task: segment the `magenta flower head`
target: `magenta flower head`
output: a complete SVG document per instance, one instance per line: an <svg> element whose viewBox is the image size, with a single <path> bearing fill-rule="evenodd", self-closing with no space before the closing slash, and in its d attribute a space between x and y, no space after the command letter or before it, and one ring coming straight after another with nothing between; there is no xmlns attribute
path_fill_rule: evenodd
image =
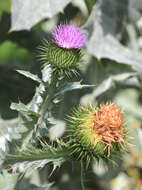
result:
<svg viewBox="0 0 142 190"><path fill-rule="evenodd" d="M82 60L83 54L82 47L85 46L86 42L86 38L82 30L71 24L59 24L61 25L56 26L52 33L52 37L49 41L44 41L42 49L41 58L44 62L52 67L52 71L58 73L58 75L65 75L70 76L72 73L77 74L77 68L79 64Z"/></svg>
<svg viewBox="0 0 142 190"><path fill-rule="evenodd" d="M55 28L52 33L54 39L54 43L60 47L68 49L79 48L79 49L84 46L85 46L86 40L85 36L82 31L82 30L78 28L71 24L61 24Z"/></svg>

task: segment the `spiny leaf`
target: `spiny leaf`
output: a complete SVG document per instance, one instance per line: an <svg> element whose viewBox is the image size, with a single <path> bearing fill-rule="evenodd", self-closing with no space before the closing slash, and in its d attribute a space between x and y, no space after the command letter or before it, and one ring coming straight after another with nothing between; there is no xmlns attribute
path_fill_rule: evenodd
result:
<svg viewBox="0 0 142 190"><path fill-rule="evenodd" d="M38 76L31 73L27 71L21 70L17 70L17 72L27 77L28 78L29 78L39 83L41 83L42 82L40 78Z"/></svg>
<svg viewBox="0 0 142 190"><path fill-rule="evenodd" d="M17 167L18 166L17 163L24 163L24 165L25 171L30 168L34 168L35 169L43 167L48 163L50 162L53 163L53 170L57 169L56 168L61 166L61 164L67 160L68 160L68 154L66 150L61 147L56 148L52 146L50 146L46 143L47 144L44 144L42 149L39 149L32 146L32 145L28 147L28 148L21 152L19 151L15 154L14 155L10 154L7 154L3 163L3 164L5 167L11 165L15 166L15 163Z"/></svg>
<svg viewBox="0 0 142 190"><path fill-rule="evenodd" d="M64 87L61 88L59 92L55 94L55 97L61 96L65 93L69 91L71 91L77 89L81 89L85 88L94 87L94 85L83 85L79 82L71 82L67 83Z"/></svg>
<svg viewBox="0 0 142 190"><path fill-rule="evenodd" d="M37 117L41 116L39 114L35 112L30 109L25 105L22 103L12 103L10 107L12 110L20 111L21 112L25 112L29 115L32 115Z"/></svg>
<svg viewBox="0 0 142 190"><path fill-rule="evenodd" d="M27 106L21 103L12 103L11 105L11 109L16 110L19 112L18 117L18 127L16 129L19 133L21 136L21 137L18 141L21 146L24 147L28 144L33 134L33 132L36 127L36 125L40 117L40 114L36 112L35 112Z"/></svg>

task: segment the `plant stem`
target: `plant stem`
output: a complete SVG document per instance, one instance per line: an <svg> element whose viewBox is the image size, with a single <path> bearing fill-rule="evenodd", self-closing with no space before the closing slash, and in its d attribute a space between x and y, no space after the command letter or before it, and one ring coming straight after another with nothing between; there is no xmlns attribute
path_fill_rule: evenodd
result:
<svg viewBox="0 0 142 190"><path fill-rule="evenodd" d="M52 75L51 84L49 86L47 93L46 91L46 96L44 100L43 99L43 103L40 111L41 113L41 118L44 119L45 115L48 109L48 112L50 110L50 106L52 106L52 104L53 96L56 90L56 85L58 81L58 79L53 76Z"/></svg>
<svg viewBox="0 0 142 190"><path fill-rule="evenodd" d="M84 163L82 159L81 161L81 186L82 190L86 190L85 185L85 175L86 177L85 173L86 174L84 166Z"/></svg>
<svg viewBox="0 0 142 190"><path fill-rule="evenodd" d="M63 82L63 80L59 80L58 77L59 76L53 75L51 77L51 81L46 92L46 94L43 100L42 105L39 111L40 115L40 118L39 118L34 131L32 135L33 136L37 136L34 134L36 134L39 127L45 118L46 117L47 119L46 113L51 114L53 106L53 102L52 102L54 98L54 94L56 93L57 89L57 83L59 83L59 87Z"/></svg>

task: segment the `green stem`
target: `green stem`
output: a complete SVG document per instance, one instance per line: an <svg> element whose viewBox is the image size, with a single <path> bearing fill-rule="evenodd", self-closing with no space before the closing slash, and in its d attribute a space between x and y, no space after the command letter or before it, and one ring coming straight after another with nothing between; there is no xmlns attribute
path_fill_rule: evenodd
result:
<svg viewBox="0 0 142 190"><path fill-rule="evenodd" d="M46 95L44 99L41 107L39 111L40 115L41 115L39 119L38 120L37 124L34 131L32 135L33 135L34 137L37 132L38 128L42 122L45 118L47 111L50 115L51 114L53 106L53 99L55 92L56 94L57 88L57 83L59 83L59 87L62 83L64 81L62 80L57 79L60 78L56 75L52 75L51 81L47 90Z"/></svg>
<svg viewBox="0 0 142 190"><path fill-rule="evenodd" d="M86 174L85 176L86 172L84 167L84 163L82 159L81 161L81 186L82 190L86 190L85 185L85 178Z"/></svg>
<svg viewBox="0 0 142 190"><path fill-rule="evenodd" d="M45 115L48 109L49 110L50 110L52 105L53 96L56 90L56 85L58 81L58 79L53 76L52 77L51 83L46 94L46 96L43 102L40 113L41 115L41 119L44 119Z"/></svg>

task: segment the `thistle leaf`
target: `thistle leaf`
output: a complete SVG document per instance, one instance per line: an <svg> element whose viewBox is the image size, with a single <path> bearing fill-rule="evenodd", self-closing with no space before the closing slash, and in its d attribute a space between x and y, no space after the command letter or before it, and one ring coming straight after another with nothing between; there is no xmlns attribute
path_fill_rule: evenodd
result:
<svg viewBox="0 0 142 190"><path fill-rule="evenodd" d="M42 82L40 78L38 76L31 73L27 71L21 70L17 70L17 72L27 77L28 78L29 78L39 83L41 83Z"/></svg>
<svg viewBox="0 0 142 190"><path fill-rule="evenodd" d="M19 119L19 123L17 129L21 135L21 138L19 143L22 145L22 148L26 146L29 142L33 134L33 132L36 127L36 125L40 117L40 114L35 112L27 106L23 104L21 102L19 103L12 103L10 108L19 112L18 119Z"/></svg>
<svg viewBox="0 0 142 190"><path fill-rule="evenodd" d="M13 111L14 110L21 112L24 112L28 114L28 115L32 115L37 117L41 116L39 114L35 112L30 109L25 105L22 103L17 103L19 104L15 103L12 103L10 107Z"/></svg>
<svg viewBox="0 0 142 190"><path fill-rule="evenodd" d="M47 18L51 18L63 10L66 5L72 1L70 0L65 0L67 1L59 0L42 0L38 1L32 0L28 1L30 0L21 1L23 0L12 0L12 11L11 9L12 17L12 24L11 29L12 31L25 30L29 30L32 26L36 24L43 19Z"/></svg>
<svg viewBox="0 0 142 190"><path fill-rule="evenodd" d="M132 50L129 48L121 44L115 36L118 36L118 34L126 24L127 15L128 9L128 1L120 0L119 1L109 0L108 0L103 1L99 0L97 6L94 7L88 20L85 24L84 29L87 30L89 38L88 37L87 49L89 53L90 54L96 57L98 60L107 58L108 59L116 61L117 63L124 64L131 66L135 71L142 71L142 64L141 66L142 54L137 51Z"/></svg>
<svg viewBox="0 0 142 190"><path fill-rule="evenodd" d="M5 169L2 173L1 175L0 173L0 189L3 190L15 190L16 185L18 178L18 174L9 174Z"/></svg>
<svg viewBox="0 0 142 190"><path fill-rule="evenodd" d="M22 163L24 164L24 172L31 168L34 169L36 169L44 167L46 164L51 163L53 164L53 171L58 167L60 167L64 161L68 160L68 159L66 150L61 147L61 146L57 148L50 146L46 143L47 144L42 144L43 148L41 149L36 148L32 146L32 145L25 149L24 151L20 152L20 149L15 155L7 154L3 163L4 166L6 167L10 165L13 166L14 169L18 169L16 168L19 167L19 164Z"/></svg>
<svg viewBox="0 0 142 190"><path fill-rule="evenodd" d="M67 83L64 87L61 88L59 92L55 94L55 97L57 97L61 96L65 93L69 91L76 90L77 89L81 89L85 88L94 87L94 85L82 85L81 82L71 82Z"/></svg>
<svg viewBox="0 0 142 190"><path fill-rule="evenodd" d="M98 85L96 89L94 90L93 95L95 97L97 97L105 92L111 88L114 87L116 82L121 83L122 81L126 81L128 79L137 75L139 74L135 72L130 72L128 73L124 73L120 74L112 75L103 81L102 82L102 83Z"/></svg>

